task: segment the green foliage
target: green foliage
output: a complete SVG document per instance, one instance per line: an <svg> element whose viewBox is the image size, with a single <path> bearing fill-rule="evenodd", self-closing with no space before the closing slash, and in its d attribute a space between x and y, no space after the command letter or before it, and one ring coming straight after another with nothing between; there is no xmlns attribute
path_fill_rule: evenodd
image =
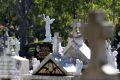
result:
<svg viewBox="0 0 120 80"><path fill-rule="evenodd" d="M66 42L70 32L71 32L72 28L70 27L72 22L74 18L76 18L82 23L86 23L87 21L87 16L89 11L96 9L101 9L106 13L107 19L107 20L112 21L113 15L112 17L113 9L112 0L31 0L33 1L29 11L27 15L28 23L28 37L36 37L40 40L43 40L45 36L45 28L44 30L45 22L44 23L43 18L42 14L44 14L50 16L51 18L55 18L55 20L53 24L51 26L52 34L52 36L54 32L60 32L60 36L62 36L63 40L63 42L64 46ZM2 2L0 4L0 21L3 21L7 15L10 25L19 25L18 20L16 16L16 0L2 0ZM120 7L120 1L116 0L115 12L118 17L116 20L117 21L119 20L120 12L119 13Z"/></svg>
<svg viewBox="0 0 120 80"><path fill-rule="evenodd" d="M3 0L5 1L1 0L0 5L1 9L0 7L0 22L5 21L3 20L7 18L9 20L9 24L17 24L16 21L15 8L15 0Z"/></svg>
<svg viewBox="0 0 120 80"><path fill-rule="evenodd" d="M117 1L116 4L116 8L115 13L116 11L116 17L118 21L119 24L120 20L120 1Z"/></svg>

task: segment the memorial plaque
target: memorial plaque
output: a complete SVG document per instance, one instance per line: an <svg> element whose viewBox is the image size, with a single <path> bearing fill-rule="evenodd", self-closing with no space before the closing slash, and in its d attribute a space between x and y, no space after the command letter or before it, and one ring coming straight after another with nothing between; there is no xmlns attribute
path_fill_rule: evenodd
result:
<svg viewBox="0 0 120 80"><path fill-rule="evenodd" d="M52 53L52 44L51 43L43 42L45 43L40 43L36 45L35 50L34 56L39 60L41 61L50 53Z"/></svg>

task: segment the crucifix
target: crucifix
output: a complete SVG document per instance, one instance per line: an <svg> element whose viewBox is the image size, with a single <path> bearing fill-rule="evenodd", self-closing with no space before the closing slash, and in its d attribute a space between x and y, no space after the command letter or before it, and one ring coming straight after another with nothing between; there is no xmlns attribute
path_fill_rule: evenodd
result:
<svg viewBox="0 0 120 80"><path fill-rule="evenodd" d="M106 47L106 42L105 44L106 39L108 39L112 35L114 28L112 24L107 22L106 20L105 22L105 16L103 12L101 11L91 11L93 12L89 13L88 19L88 23L87 24L83 24L80 28L80 31L83 37L86 37L84 38L88 39L89 45L90 45L91 53L91 59L89 64L88 65L88 66L83 73L82 77L81 75L82 79L83 80L99 80L99 79L103 80L105 80L103 79L108 80L104 78L106 78L106 75L102 69L101 69L103 65L108 64L107 58Z"/></svg>

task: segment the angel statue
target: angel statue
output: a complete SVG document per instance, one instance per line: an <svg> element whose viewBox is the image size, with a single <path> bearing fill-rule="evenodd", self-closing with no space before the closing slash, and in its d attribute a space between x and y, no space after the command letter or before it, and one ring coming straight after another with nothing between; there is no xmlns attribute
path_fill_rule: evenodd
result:
<svg viewBox="0 0 120 80"><path fill-rule="evenodd" d="M45 22L46 20L45 28L46 32L45 36L47 37L43 40L46 42L51 42L51 35L50 24L52 24L55 19L53 17L51 20L49 16L44 17L46 16L43 14L44 20Z"/></svg>

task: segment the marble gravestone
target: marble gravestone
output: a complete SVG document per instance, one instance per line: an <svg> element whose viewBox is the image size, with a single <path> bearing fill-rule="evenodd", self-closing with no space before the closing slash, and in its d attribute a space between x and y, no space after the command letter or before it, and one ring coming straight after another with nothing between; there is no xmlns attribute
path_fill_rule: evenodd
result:
<svg viewBox="0 0 120 80"><path fill-rule="evenodd" d="M52 44L49 42L42 42L44 43L40 43L36 44L35 49L34 57L38 59L39 61L40 59L40 63L48 54L53 52L52 48Z"/></svg>
<svg viewBox="0 0 120 80"><path fill-rule="evenodd" d="M50 26L53 22L55 19L53 17L51 20L49 16L44 17L46 16L43 14L44 18L45 23L46 21L45 28L46 34L45 32L46 39L45 37L44 42L51 42L52 41L51 37L51 33Z"/></svg>
<svg viewBox="0 0 120 80"><path fill-rule="evenodd" d="M8 34L8 30L6 29L5 28L5 33L3 37L3 47L0 53L2 52L2 55L0 55L0 80L23 80L23 75L25 75L29 74L29 60L23 58L18 56L15 56L11 55L12 53L10 50L10 46L11 42L10 44L10 38Z"/></svg>
<svg viewBox="0 0 120 80"><path fill-rule="evenodd" d="M117 77L116 72L113 67L109 65L107 59L106 46L105 42L107 38L108 39L112 35L114 28L112 24L107 22L106 20L105 22L105 14L101 11L91 11L93 12L89 13L88 19L88 23L86 24L82 24L81 28L80 26L80 31L84 37L88 39L91 51L91 59L89 64L88 65L88 66L83 73L80 80L118 80Z"/></svg>

